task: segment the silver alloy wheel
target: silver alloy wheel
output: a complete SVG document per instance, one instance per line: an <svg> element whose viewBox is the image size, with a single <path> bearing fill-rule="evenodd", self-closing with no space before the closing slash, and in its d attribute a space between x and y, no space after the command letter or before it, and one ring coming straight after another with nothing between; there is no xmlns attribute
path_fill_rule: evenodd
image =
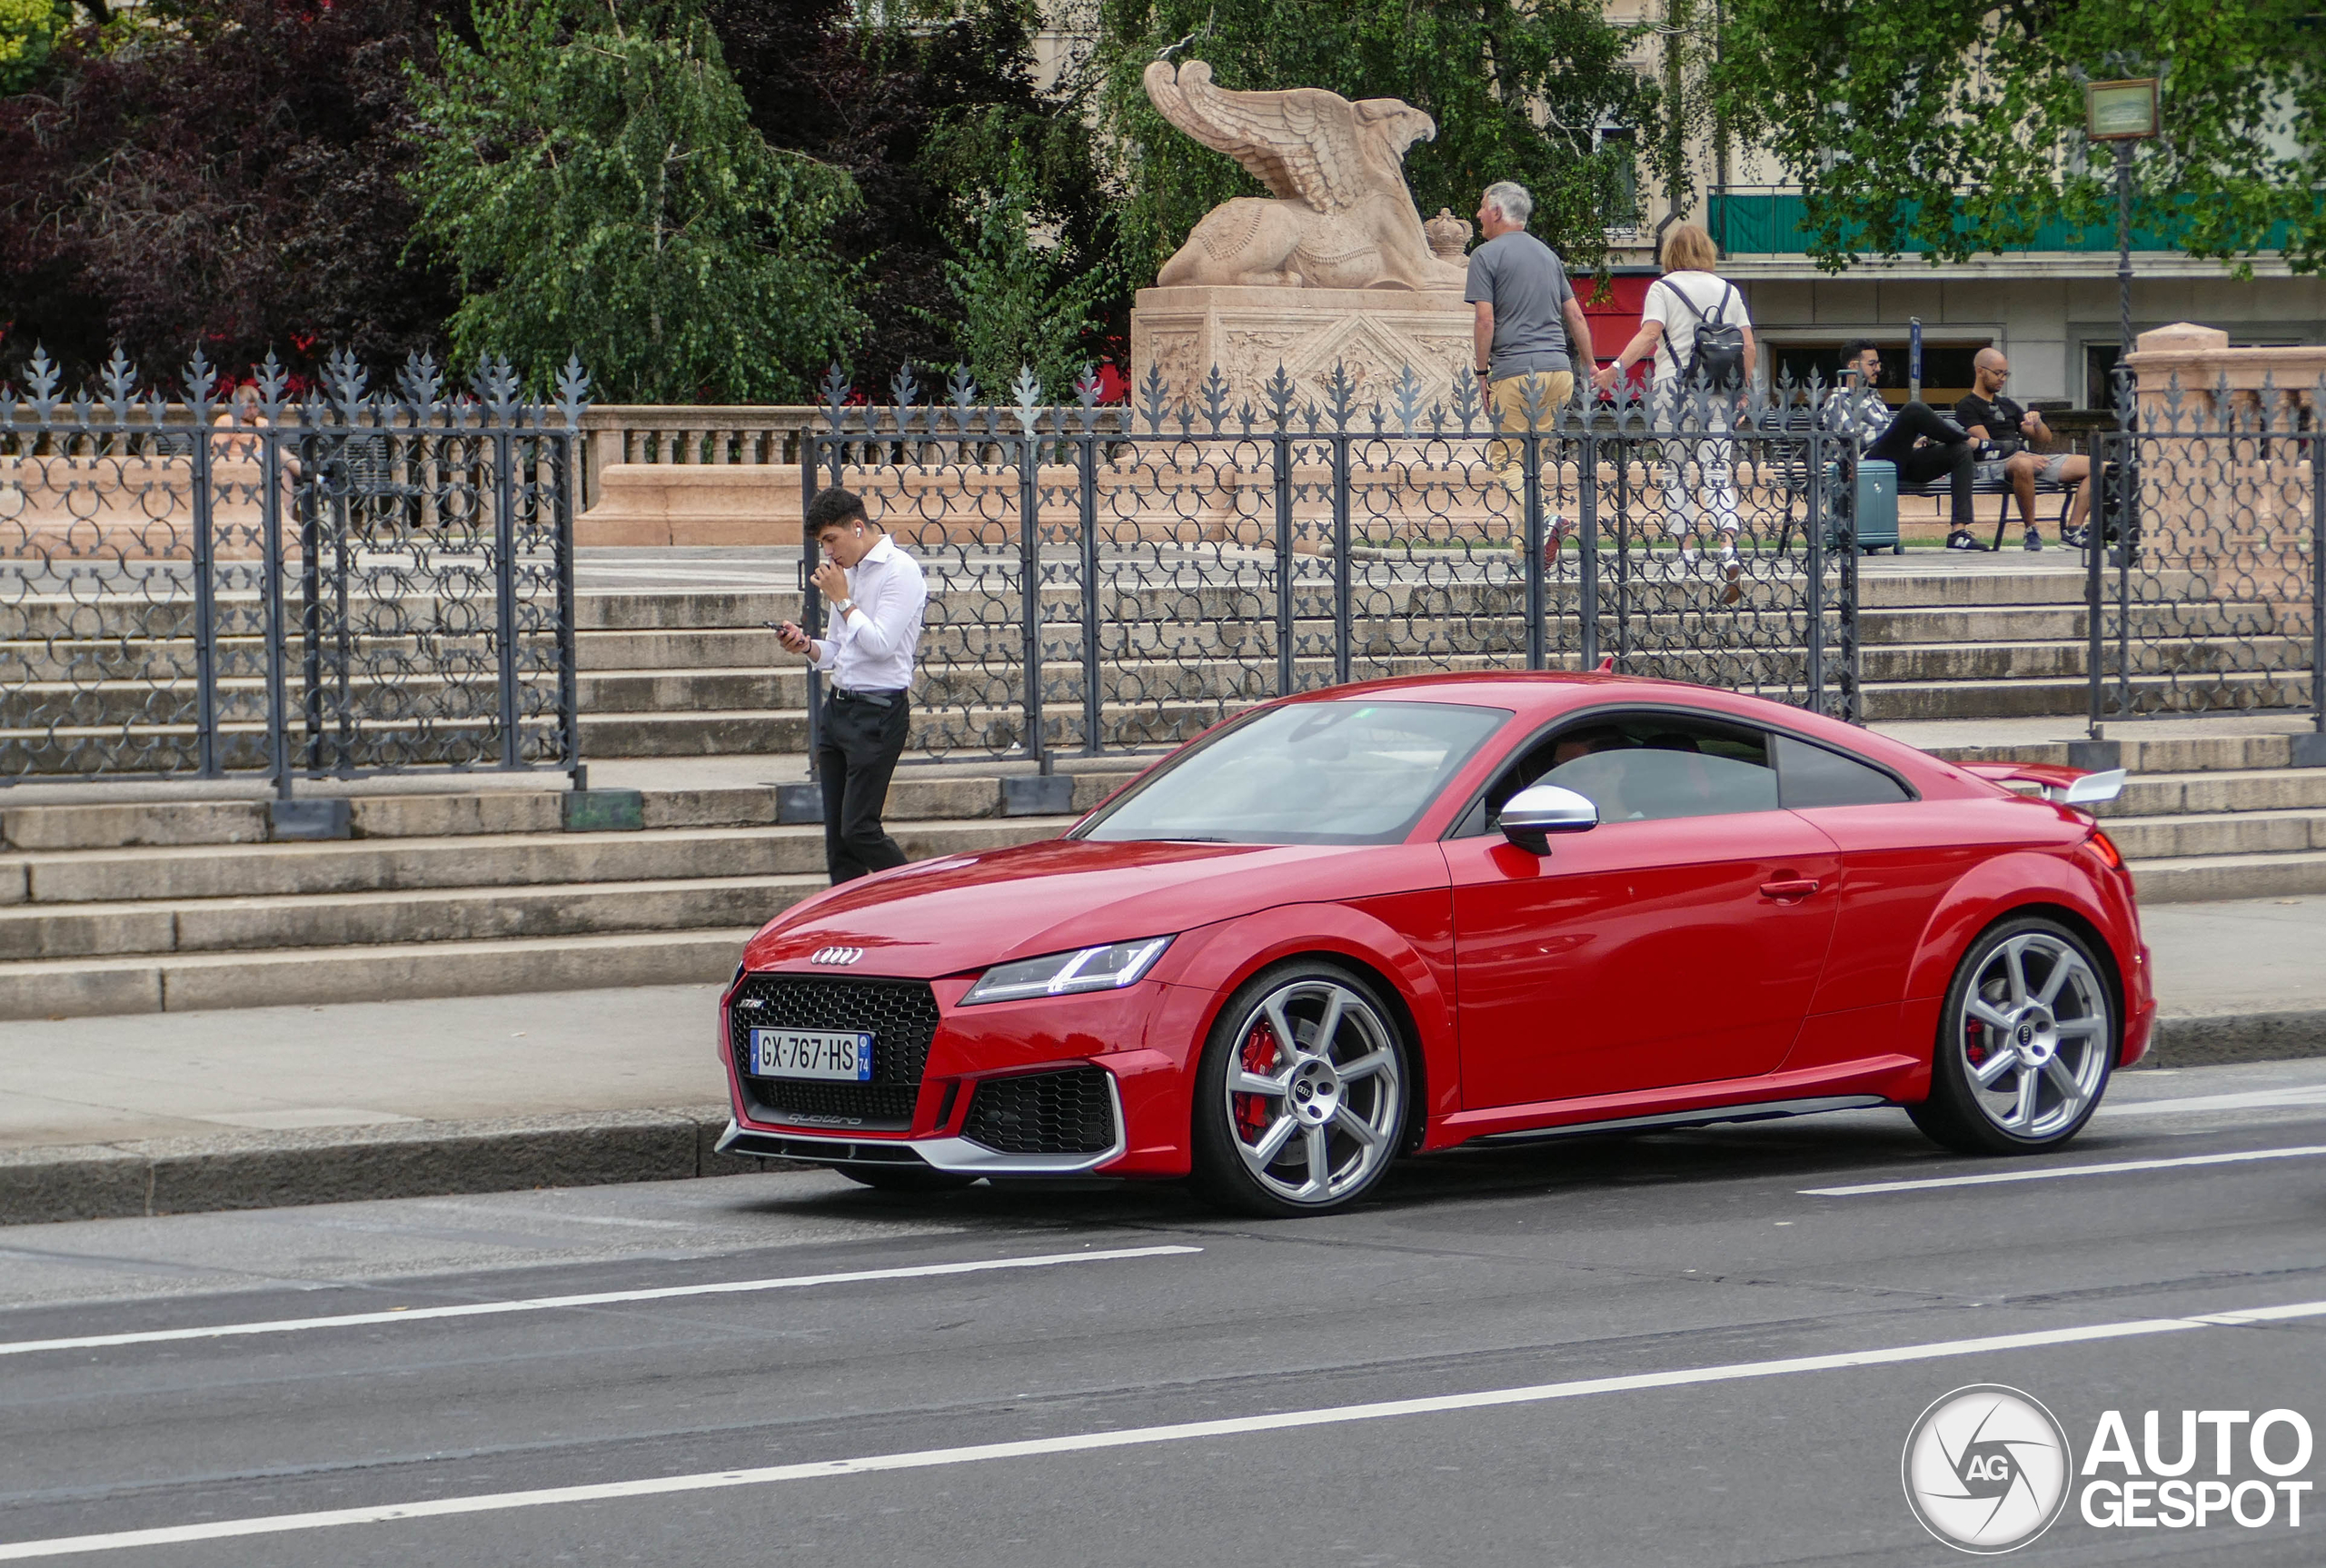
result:
<svg viewBox="0 0 2326 1568"><path fill-rule="evenodd" d="M2073 1126L2088 1109L2105 1079L2110 1041L2107 989L2079 949L2052 931L2032 930L2011 937L1985 957L1964 996L1951 1037L1962 1057L1971 1097L1988 1122L2014 1138L2041 1139Z"/></svg>
<svg viewBox="0 0 2326 1568"><path fill-rule="evenodd" d="M1290 1204L1327 1205L1366 1186L1394 1155L1402 1116L1401 1077L1390 1026L1363 994L1336 981L1314 978L1293 980L1264 995L1250 1009L1233 1037L1235 1053L1224 1080L1230 1135L1247 1170L1268 1193Z"/></svg>

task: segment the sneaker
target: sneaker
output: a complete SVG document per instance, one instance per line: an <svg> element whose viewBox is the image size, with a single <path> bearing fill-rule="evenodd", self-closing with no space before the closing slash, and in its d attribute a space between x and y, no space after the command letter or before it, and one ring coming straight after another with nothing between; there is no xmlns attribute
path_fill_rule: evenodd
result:
<svg viewBox="0 0 2326 1568"><path fill-rule="evenodd" d="M1743 596L1740 580L1741 576L1741 564L1735 559L1733 550L1729 554L1725 570L1725 584L1718 600L1725 606L1732 606L1739 602Z"/></svg>
<svg viewBox="0 0 2326 1568"><path fill-rule="evenodd" d="M1944 548L1951 551L1983 552L1988 549L1968 531L1957 529L1949 534L1944 542Z"/></svg>
<svg viewBox="0 0 2326 1568"><path fill-rule="evenodd" d="M2044 548L2038 531L2033 526L2028 526L2025 531L2023 541L2023 549L2029 551L2040 551Z"/></svg>
<svg viewBox="0 0 2326 1568"><path fill-rule="evenodd" d="M2089 548L2089 527L2078 527L2073 529L2062 529L2061 541L2063 547L2077 550Z"/></svg>

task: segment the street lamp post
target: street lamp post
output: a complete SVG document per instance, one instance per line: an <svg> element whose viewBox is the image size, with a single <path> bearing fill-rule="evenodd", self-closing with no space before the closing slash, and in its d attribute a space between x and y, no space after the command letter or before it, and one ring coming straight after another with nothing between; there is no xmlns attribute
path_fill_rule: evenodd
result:
<svg viewBox="0 0 2326 1568"><path fill-rule="evenodd" d="M2157 135L2157 81L2156 77L2092 83L2087 85L2087 135L2091 140L2113 142L2117 200L2118 275L2120 302L2119 372L2123 371L2132 349L2131 303L2131 186L2135 144Z"/></svg>

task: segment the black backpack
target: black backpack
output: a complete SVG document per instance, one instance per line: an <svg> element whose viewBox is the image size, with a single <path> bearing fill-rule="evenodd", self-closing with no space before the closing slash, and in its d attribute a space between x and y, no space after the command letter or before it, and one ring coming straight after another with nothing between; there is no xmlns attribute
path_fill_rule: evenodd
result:
<svg viewBox="0 0 2326 1568"><path fill-rule="evenodd" d="M1725 313L1729 302L1736 296L1734 285L1724 282L1724 294L1709 314L1700 311L1679 287L1658 280L1695 320L1690 353L1681 371L1684 382L1718 387L1742 384L1744 375L1743 328L1726 322Z"/></svg>

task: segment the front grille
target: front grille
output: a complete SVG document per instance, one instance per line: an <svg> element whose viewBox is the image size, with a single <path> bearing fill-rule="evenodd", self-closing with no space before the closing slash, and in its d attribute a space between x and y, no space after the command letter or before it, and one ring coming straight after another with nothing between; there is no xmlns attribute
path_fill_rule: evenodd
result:
<svg viewBox="0 0 2326 1568"><path fill-rule="evenodd" d="M977 1085L963 1126L964 1136L996 1151L1009 1154L1095 1154L1108 1149L1115 1141L1113 1112L1104 1071L1092 1066L1064 1070L985 1080Z"/></svg>
<svg viewBox="0 0 2326 1568"><path fill-rule="evenodd" d="M939 1013L932 990L922 982L751 973L739 986L730 1015L731 1043L748 1112L752 1118L886 1130L909 1128ZM870 1031L874 1035L872 1080L862 1084L757 1077L742 1071L749 1058L749 1028L752 1027Z"/></svg>

